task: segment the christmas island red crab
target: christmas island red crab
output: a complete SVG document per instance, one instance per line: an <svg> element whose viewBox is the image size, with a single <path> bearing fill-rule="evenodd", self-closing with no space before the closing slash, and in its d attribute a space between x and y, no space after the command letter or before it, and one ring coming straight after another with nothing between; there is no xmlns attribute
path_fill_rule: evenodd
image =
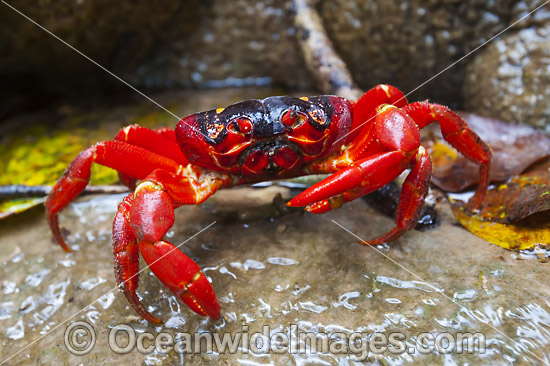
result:
<svg viewBox="0 0 550 366"><path fill-rule="evenodd" d="M430 156L420 144L419 129L437 121L445 139L466 157L480 166L480 183L469 205L472 210L480 206L488 186L491 149L456 114L444 106L425 101L408 104L402 92L392 86L379 85L366 92L356 103L337 96L322 96L297 98L285 96L244 101L227 107L191 115L182 119L174 130L165 128L154 130L134 125L122 129L113 140L98 143L79 154L57 182L46 201L47 215L53 236L66 252L70 251L62 236L58 222L58 214L88 185L91 164L95 162L118 170L123 183L135 190L120 203L113 225L113 241L116 281L131 305L143 318L156 323L161 321L147 311L136 294L140 253L155 275L182 301L196 313L216 319L220 317L220 306L210 283L197 264L163 238L174 221L174 209L180 205L200 204L220 188L311 174L332 173L328 177L303 192L288 202L288 206L306 206L306 210L313 213L323 213L370 193L389 183L407 169L411 169L403 184L393 229L383 236L364 243L374 245L393 241L415 225L428 190L432 167Z"/></svg>

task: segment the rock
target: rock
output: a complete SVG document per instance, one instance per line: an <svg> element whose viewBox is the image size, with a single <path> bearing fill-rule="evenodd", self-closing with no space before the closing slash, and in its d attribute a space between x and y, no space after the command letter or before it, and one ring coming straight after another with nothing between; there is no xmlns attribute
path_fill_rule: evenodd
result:
<svg viewBox="0 0 550 366"><path fill-rule="evenodd" d="M15 4L18 9L107 68L139 88L164 90L179 87L211 87L274 84L294 89L312 88L314 83L306 68L297 42L290 2L283 0L263 0L252 3L245 0L226 1L222 0L175 2L162 2L151 7L149 3L115 4L104 1L87 2L78 0L36 4L32 6ZM399 2L367 0L339 0L318 3L318 8L335 47L350 67L352 75L364 90L378 83L390 83L410 92L541 4L543 0L501 2L444 0ZM544 81L547 74L543 24L548 22L548 11L543 8L524 22L506 32L500 46L492 46L491 57L468 57L432 80L413 94L410 99L430 98L455 108L466 104L478 110L483 103L484 114L517 120L541 126L548 111L541 100L549 97ZM107 94L126 89L122 84L7 7L0 15L1 46L6 56L0 59L1 96L0 117L22 108L35 108L60 97L86 100L90 94ZM523 78L518 79L516 67L507 67L513 63L504 61L504 68L496 67L497 56L504 52L503 46L514 51L526 66ZM515 76L496 76L499 71L514 70ZM462 96L463 86L468 71L472 76ZM525 90L525 97L515 98L519 86ZM498 92L491 82L495 76L499 78ZM522 50L527 39L537 42ZM526 35L513 35L523 28ZM513 112L514 103L521 104Z"/></svg>
<svg viewBox="0 0 550 366"><path fill-rule="evenodd" d="M509 121L528 123L536 127L543 128L550 133L550 23L542 27L524 29L516 33L506 34L501 38L490 44L475 57L468 67L466 81L464 87L465 109Z"/></svg>

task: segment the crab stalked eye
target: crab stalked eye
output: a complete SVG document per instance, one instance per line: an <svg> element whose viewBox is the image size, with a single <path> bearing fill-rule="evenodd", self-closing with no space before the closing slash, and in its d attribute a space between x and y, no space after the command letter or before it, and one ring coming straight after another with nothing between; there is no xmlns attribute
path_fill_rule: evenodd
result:
<svg viewBox="0 0 550 366"><path fill-rule="evenodd" d="M324 110L318 109L313 109L313 110L309 112L309 115L313 121L317 124L321 126L325 125L327 122L327 120L323 111Z"/></svg>
<svg viewBox="0 0 550 366"><path fill-rule="evenodd" d="M227 129L231 132L241 134L247 134L251 132L253 126L252 122L249 118L245 117L238 117L234 119L228 124Z"/></svg>
<svg viewBox="0 0 550 366"><path fill-rule="evenodd" d="M293 129L300 126L301 125L305 122L306 122L308 118L307 115L302 112L297 111L294 107L283 112L281 116L281 121L286 127L293 128Z"/></svg>

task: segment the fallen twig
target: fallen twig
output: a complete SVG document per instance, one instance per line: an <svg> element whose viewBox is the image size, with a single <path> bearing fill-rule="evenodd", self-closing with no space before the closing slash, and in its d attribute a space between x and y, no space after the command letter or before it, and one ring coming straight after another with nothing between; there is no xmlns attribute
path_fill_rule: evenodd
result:
<svg viewBox="0 0 550 366"><path fill-rule="evenodd" d="M7 200L25 198L46 197L50 192L53 186L43 185L37 186L19 185L4 185L0 187L0 200ZM86 187L82 194L106 194L123 193L129 191L127 187L120 185L100 185L98 186L90 186Z"/></svg>
<svg viewBox="0 0 550 366"><path fill-rule="evenodd" d="M356 86L346 65L334 49L332 44L325 30L319 15L312 5L310 0L293 0L293 9L295 12L295 25L297 29L297 38L303 52L307 67L317 81L323 93L341 96L351 100L357 100L364 92Z"/></svg>

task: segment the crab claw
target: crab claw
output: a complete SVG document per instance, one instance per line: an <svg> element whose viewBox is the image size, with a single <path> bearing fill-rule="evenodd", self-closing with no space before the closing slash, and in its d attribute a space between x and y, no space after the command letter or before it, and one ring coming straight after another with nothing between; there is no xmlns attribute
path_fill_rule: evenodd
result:
<svg viewBox="0 0 550 366"><path fill-rule="evenodd" d="M207 278L196 263L167 241L160 241L153 243L143 241L139 241L139 249L144 259L158 279L163 283L180 299L192 310L198 314L210 317L214 319L219 319L221 315L220 306L213 289Z"/></svg>
<svg viewBox="0 0 550 366"><path fill-rule="evenodd" d="M406 153L401 151L392 151L379 154L358 161L351 165L333 174L312 186L288 202L286 206L293 207L307 206L331 197L334 197L358 187L369 187L361 194L367 194L377 189L390 182L402 172L407 167L403 163L405 160ZM315 205L310 207L309 211L318 211Z"/></svg>

